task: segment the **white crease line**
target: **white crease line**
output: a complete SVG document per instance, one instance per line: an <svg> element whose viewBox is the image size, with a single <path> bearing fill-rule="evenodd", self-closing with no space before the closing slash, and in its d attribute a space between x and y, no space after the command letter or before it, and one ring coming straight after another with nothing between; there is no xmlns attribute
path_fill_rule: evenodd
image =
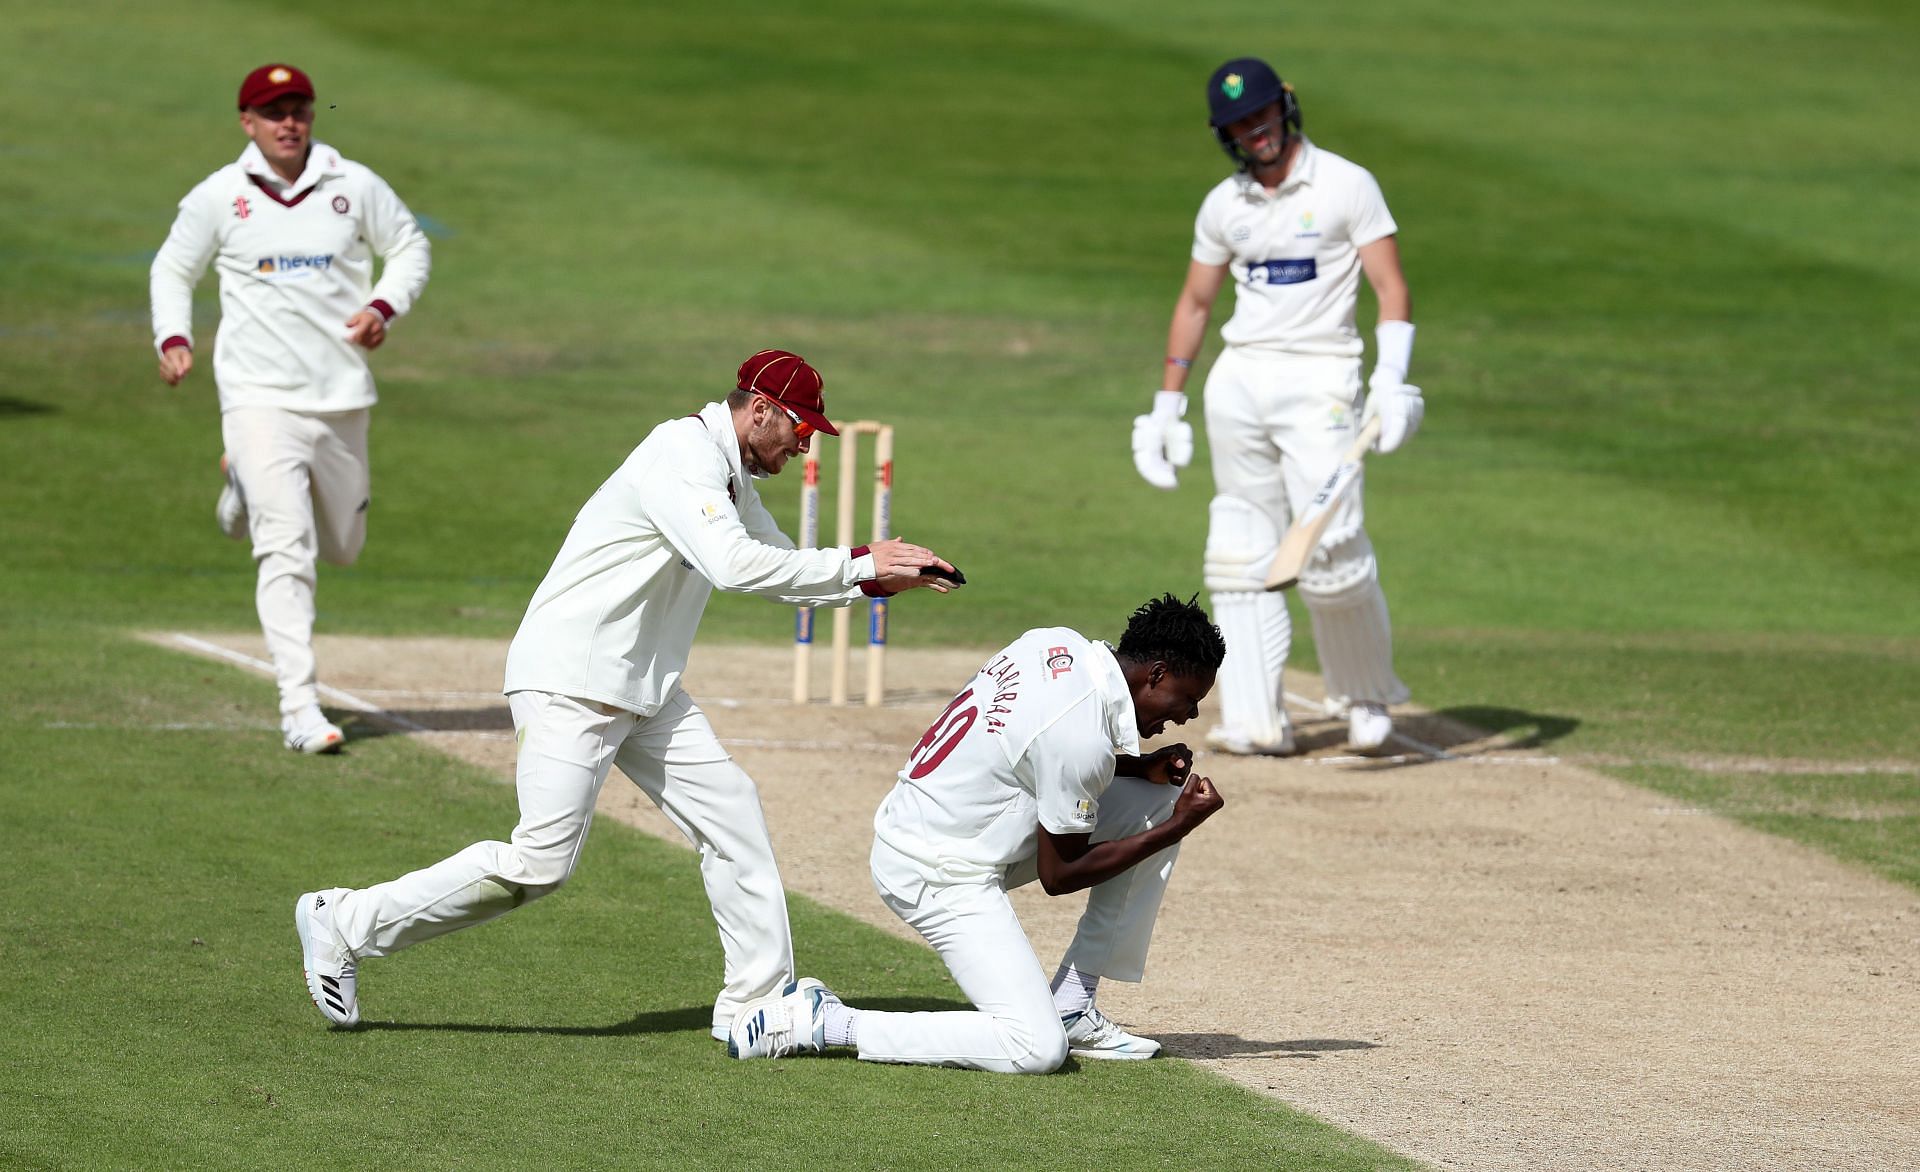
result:
<svg viewBox="0 0 1920 1172"><path fill-rule="evenodd" d="M434 731L352 694L326 684L318 684L317 692L349 708L375 716L386 722L409 731L422 733ZM273 672L272 664L181 632L175 632L171 637L183 646L271 676Z"/></svg>
<svg viewBox="0 0 1920 1172"><path fill-rule="evenodd" d="M275 725L260 723L172 722L146 724L130 723L54 721L41 724L42 729L94 731L104 730L119 731L210 731L229 732L244 731L249 732L276 729Z"/></svg>
<svg viewBox="0 0 1920 1172"><path fill-rule="evenodd" d="M1355 755L1299 758L1298 763L1308 765L1338 765L1368 763L1413 764L1439 760L1476 765L1523 766L1548 766L1562 764L1562 758L1555 756L1531 757L1497 757L1444 754L1437 757L1424 754L1400 754L1389 756L1371 756Z"/></svg>

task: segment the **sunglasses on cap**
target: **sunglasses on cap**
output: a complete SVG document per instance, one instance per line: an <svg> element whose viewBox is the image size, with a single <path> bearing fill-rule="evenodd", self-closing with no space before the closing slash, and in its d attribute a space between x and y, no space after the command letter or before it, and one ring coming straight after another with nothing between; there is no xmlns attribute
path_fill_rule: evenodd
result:
<svg viewBox="0 0 1920 1172"><path fill-rule="evenodd" d="M815 426L800 416L778 400L763 392L754 392L780 409L793 423L797 440L805 440L815 434L816 430Z"/></svg>

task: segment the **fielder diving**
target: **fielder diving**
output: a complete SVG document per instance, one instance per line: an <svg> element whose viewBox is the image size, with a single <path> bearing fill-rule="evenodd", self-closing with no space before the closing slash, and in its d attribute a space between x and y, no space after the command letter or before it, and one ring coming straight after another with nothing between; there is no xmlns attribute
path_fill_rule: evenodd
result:
<svg viewBox="0 0 1920 1172"><path fill-rule="evenodd" d="M739 1058L779 1057L851 1045L865 1061L948 1066L1008 1073L1047 1073L1073 1056L1097 1059L1145 1059L1160 1053L1159 1043L1121 1029L1094 1005L1100 980L1141 981L1155 920L1182 840L1224 804L1208 778L1189 776L1191 752L1182 744L1140 756L1140 742L1195 717L1225 653L1219 631L1198 606L1166 595L1135 610L1116 649L1061 626L1030 631L989 659L915 745L876 815L870 874L883 902L937 951L975 1010L907 1013L855 1009L809 977L742 1008L733 1021L728 1050ZM1091 888L1087 905L1052 983L1048 980L1008 898L1008 890L1037 879L1052 897Z"/></svg>
<svg viewBox="0 0 1920 1172"><path fill-rule="evenodd" d="M1228 650L1220 672L1220 722L1206 735L1209 746L1231 753L1285 755L1295 750L1281 679L1293 635L1284 596L1266 590L1267 572L1291 519L1336 468L1359 423L1379 417L1378 452L1393 452L1417 430L1425 411L1420 389L1405 383L1415 334L1393 221L1376 180L1366 170L1306 139L1295 94L1265 62L1245 57L1221 65L1208 81L1210 125L1238 170L1206 194L1196 219L1189 271L1171 317L1162 385L1150 413L1135 418L1132 445L1136 467L1149 484L1170 490L1194 451L1184 389L1220 289L1232 275L1235 309L1220 333L1227 344L1207 376L1204 406L1216 494L1210 505L1203 577ZM1348 715L1348 743L1357 750L1376 750L1392 735L1389 706L1409 698L1393 667L1390 623L1357 483L1343 500L1297 580L1323 668L1329 712ZM1354 323L1361 274L1378 296L1377 356L1361 409L1363 342Z"/></svg>

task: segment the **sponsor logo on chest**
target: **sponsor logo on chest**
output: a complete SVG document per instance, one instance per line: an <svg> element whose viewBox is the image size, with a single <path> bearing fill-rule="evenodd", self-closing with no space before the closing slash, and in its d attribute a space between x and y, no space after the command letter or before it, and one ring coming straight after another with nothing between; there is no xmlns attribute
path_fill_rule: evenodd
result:
<svg viewBox="0 0 1920 1172"><path fill-rule="evenodd" d="M261 257L256 263L256 273L263 275L293 275L305 270L329 270L334 260L333 253L302 255L281 255Z"/></svg>
<svg viewBox="0 0 1920 1172"><path fill-rule="evenodd" d="M1317 278L1317 263L1314 257L1299 258L1281 258L1249 262L1246 279L1248 284L1288 285L1308 282Z"/></svg>

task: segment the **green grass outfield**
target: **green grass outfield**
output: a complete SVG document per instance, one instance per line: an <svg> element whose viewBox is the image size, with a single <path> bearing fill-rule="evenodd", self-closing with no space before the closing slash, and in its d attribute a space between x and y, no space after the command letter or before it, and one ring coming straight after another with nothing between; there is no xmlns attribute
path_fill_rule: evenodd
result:
<svg viewBox="0 0 1920 1172"><path fill-rule="evenodd" d="M246 67L290 56L322 87L319 136L386 175L435 234L435 280L378 360L373 533L360 566L321 575L324 630L507 635L580 502L653 424L719 394L738 359L765 344L799 349L825 370L833 411L899 425L897 529L952 555L976 585L894 608L899 640L993 644L1040 622L1110 633L1145 594L1198 589L1208 478L1155 494L1130 469L1128 420L1148 404L1199 198L1225 165L1204 126L1201 81L1228 54L1266 53L1297 86L1315 139L1376 172L1402 225L1430 416L1408 449L1371 462L1368 515L1393 607L1400 667L1420 700L1819 847L1909 883L1920 883L1920 540L1914 533L1920 239L1910 229L1920 14L1893 0L1380 4L1277 13L1270 4L853 2L804 5L426 4L269 13L243 4L5 4L0 59L0 566L0 823L15 829L15 888L0 904L0 978L24 1027L7 1033L2 1163L318 1163L332 1142L390 1164L689 1158L698 1136L752 1129L765 1154L839 1142L889 1152L904 1128L860 1095L964 1121L968 1135L897 1159L1123 1163L1213 1140L1257 1165L1281 1146L1342 1141L1172 1065L1016 1084L931 1072L729 1070L679 1017L712 975L697 898L634 905L634 891L685 869L661 848L609 826L564 903L379 967L378 989L414 982L415 1020L508 1027L328 1036L288 994L286 903L328 858L379 875L500 827L501 791L398 740L373 742L336 770L287 759L268 733L143 729L268 719L260 685L126 644L127 628L250 626L251 565L211 529L218 436L209 364L172 392L152 374L145 272L181 194L242 146L229 103ZM878 997L950 997L925 955L811 913L796 928L802 956ZM785 614L731 598L709 612L708 636L782 639ZM1782 759L1806 773L1724 774L1697 765L1734 756ZM796 1121L821 1096L859 1108L816 1124ZM215 317L212 279L201 284L201 354Z"/></svg>

